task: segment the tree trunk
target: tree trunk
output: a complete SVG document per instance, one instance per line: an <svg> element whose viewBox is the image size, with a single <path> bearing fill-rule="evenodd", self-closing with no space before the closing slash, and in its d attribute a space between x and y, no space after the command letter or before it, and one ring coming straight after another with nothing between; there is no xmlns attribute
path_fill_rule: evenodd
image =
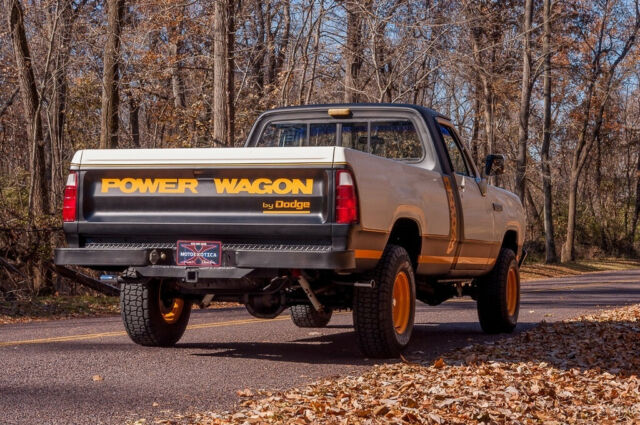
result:
<svg viewBox="0 0 640 425"><path fill-rule="evenodd" d="M71 0L66 0L62 2L60 37L58 43L58 51L56 59L56 65L54 71L52 97L53 114L51 122L51 153L52 157L51 164L51 183L52 205L58 205L57 194L62 194L64 181L64 176L62 154L65 148L64 143L64 129L66 118L67 95L68 89L67 73L71 44L72 27L74 18L73 4Z"/></svg>
<svg viewBox="0 0 640 425"><path fill-rule="evenodd" d="M121 29L124 11L124 0L107 0L108 26L108 32L107 39L104 51L103 66L103 80L100 147L104 149L110 149L117 148L118 144L118 137L119 117L118 113L119 105L119 73L120 51L120 43Z"/></svg>
<svg viewBox="0 0 640 425"><path fill-rule="evenodd" d="M472 128L471 137L471 148L473 160L476 165L480 166L482 170L484 165L480 159L479 145L479 140L478 136L479 134L481 107L481 101L478 88L477 87L474 96L474 112Z"/></svg>
<svg viewBox="0 0 640 425"><path fill-rule="evenodd" d="M213 99L213 136L215 145L222 145L226 143L228 135L227 122L227 107L228 103L227 98L228 94L227 87L228 82L227 71L227 38L228 18L227 16L229 0L216 0L214 7L214 76Z"/></svg>
<svg viewBox="0 0 640 425"><path fill-rule="evenodd" d="M32 65L33 61L26 36L23 10L19 0L5 0L5 10L7 14L7 23L11 36L22 101L29 140L28 148L30 153L30 177L31 181L29 219L32 224L34 219L40 219L50 212L50 199L46 179L46 167L45 148L40 111L40 95L38 91ZM32 288L37 294L47 283L45 267L41 257L34 259L31 268L33 280ZM49 231L39 233L34 232L35 240L33 241L48 251L49 245Z"/></svg>
<svg viewBox="0 0 640 425"><path fill-rule="evenodd" d="M531 79L531 35L533 4L533 0L526 0L525 5L523 29L524 38L523 47L523 65L521 87L520 107L519 114L518 149L516 161L516 193L520 198L523 204L525 204L525 195L528 135L530 101L532 88Z"/></svg>
<svg viewBox="0 0 640 425"><path fill-rule="evenodd" d="M552 189L550 159L551 125L551 26L550 22L551 16L551 0L544 0L544 34L543 43L544 65L544 89L543 136L541 151L541 163L543 183L544 207L543 213L544 217L545 245L545 261L547 264L557 262L557 257L554 236Z"/></svg>
<svg viewBox="0 0 640 425"><path fill-rule="evenodd" d="M359 101L359 91L358 80L359 72L362 66L362 20L359 3L351 0L347 0L345 4L347 15L347 39L343 54L345 59L344 103L355 103Z"/></svg>
<svg viewBox="0 0 640 425"><path fill-rule="evenodd" d="M234 0L227 0L227 26L226 31L227 53L226 75L227 79L226 108L227 131L226 144L233 147L235 143L235 107L234 103L235 95L235 12Z"/></svg>
<svg viewBox="0 0 640 425"><path fill-rule="evenodd" d="M138 101L134 97L131 92L129 95L129 119L132 142L134 147L139 148L140 146L140 139L139 116L139 105Z"/></svg>
<svg viewBox="0 0 640 425"><path fill-rule="evenodd" d="M636 178L635 201L634 212L631 225L629 238L629 242L630 246L634 246L638 222L640 218L640 151L638 155L636 170Z"/></svg>
<svg viewBox="0 0 640 425"><path fill-rule="evenodd" d="M22 94L23 106L27 124L27 133L30 140L31 174L33 193L33 198L31 216L38 216L49 213L50 205L49 193L46 182L45 148L44 143L41 117L39 111L40 96L38 92L32 65L33 61L30 52L25 30L23 10L19 0L5 0L5 10L7 11L8 25L11 35L16 65L18 73L20 90Z"/></svg>
<svg viewBox="0 0 640 425"><path fill-rule="evenodd" d="M271 0L265 0L266 8L266 23L265 27L266 35L266 46L264 67L265 71L265 94L273 89L275 82L276 54L275 56L275 37L273 27L272 29L273 24L274 8L272 7Z"/></svg>
<svg viewBox="0 0 640 425"><path fill-rule="evenodd" d="M186 108L186 98L184 81L182 77L182 62L183 46L181 30L183 25L180 22L178 25L174 26L170 29L170 53L172 61L171 70L171 82L174 101L174 106L179 109L183 109Z"/></svg>
<svg viewBox="0 0 640 425"><path fill-rule="evenodd" d="M290 0L283 0L283 26L284 26L282 38L279 48L276 67L276 72L282 72L284 63L286 58L289 44L291 29L291 9Z"/></svg>

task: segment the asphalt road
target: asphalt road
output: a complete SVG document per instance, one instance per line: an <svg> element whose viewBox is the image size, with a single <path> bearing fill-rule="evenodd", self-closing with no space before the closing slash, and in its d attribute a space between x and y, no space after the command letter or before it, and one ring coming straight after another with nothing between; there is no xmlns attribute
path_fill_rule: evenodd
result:
<svg viewBox="0 0 640 425"><path fill-rule="evenodd" d="M166 349L141 347L131 343L125 333L119 317L68 320L0 326L0 424L122 423L127 420L163 416L163 409L178 412L222 410L230 408L239 401L236 391L247 388L285 388L300 385L322 377L360 373L376 362L362 358L356 347L350 313L336 314L327 329L297 329L286 314L274 320L255 320L241 308L218 310L195 310L188 330L177 347ZM640 303L640 270L599 273L567 278L525 282L523 286L519 331L529 328L542 320L554 321L605 308ZM461 298L433 308L419 302L413 343L407 356L417 359L433 359L450 350L495 338L483 335L477 322L474 302ZM93 381L93 375L100 375L103 380Z"/></svg>

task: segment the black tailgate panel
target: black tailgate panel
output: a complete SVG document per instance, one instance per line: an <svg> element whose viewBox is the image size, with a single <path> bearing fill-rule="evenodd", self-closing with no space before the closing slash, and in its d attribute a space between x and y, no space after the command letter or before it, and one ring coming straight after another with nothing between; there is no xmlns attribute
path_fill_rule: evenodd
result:
<svg viewBox="0 0 640 425"><path fill-rule="evenodd" d="M235 169L195 170L178 169L174 170L155 169L141 170L89 170L81 173L82 191L79 221L93 223L120 223L249 224L322 224L330 220L330 208L329 201L332 197L332 170L316 168L295 168Z"/></svg>

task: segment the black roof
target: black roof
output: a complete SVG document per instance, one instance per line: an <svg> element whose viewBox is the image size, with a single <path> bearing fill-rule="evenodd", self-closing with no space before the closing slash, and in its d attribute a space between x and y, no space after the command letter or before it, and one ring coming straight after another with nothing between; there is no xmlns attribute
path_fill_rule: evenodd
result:
<svg viewBox="0 0 640 425"><path fill-rule="evenodd" d="M450 118L438 112L420 105L396 103L334 103L330 104L311 104L307 105L291 106L275 108L267 112L278 111L284 111L329 108L346 108L357 109L358 107L362 107L407 108L413 109L421 113L429 115L435 118L442 118L450 121Z"/></svg>

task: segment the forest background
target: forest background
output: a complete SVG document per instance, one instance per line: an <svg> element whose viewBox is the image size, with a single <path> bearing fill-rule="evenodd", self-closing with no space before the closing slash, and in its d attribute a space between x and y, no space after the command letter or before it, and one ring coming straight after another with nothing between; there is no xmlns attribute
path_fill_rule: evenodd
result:
<svg viewBox="0 0 640 425"><path fill-rule="evenodd" d="M521 196L527 212L526 246L534 260L553 262L600 256L637 256L640 207L640 69L638 42L640 15L638 0L419 0L139 0L0 0L0 289L0 295L18 290L43 294L69 290L69 285L51 266L52 249L62 243L61 207L69 162L76 150L94 148L153 148L241 146L256 116L268 108L301 104L347 102L388 102L424 105L451 117L479 167L488 153L505 153L508 172L497 183Z"/></svg>

